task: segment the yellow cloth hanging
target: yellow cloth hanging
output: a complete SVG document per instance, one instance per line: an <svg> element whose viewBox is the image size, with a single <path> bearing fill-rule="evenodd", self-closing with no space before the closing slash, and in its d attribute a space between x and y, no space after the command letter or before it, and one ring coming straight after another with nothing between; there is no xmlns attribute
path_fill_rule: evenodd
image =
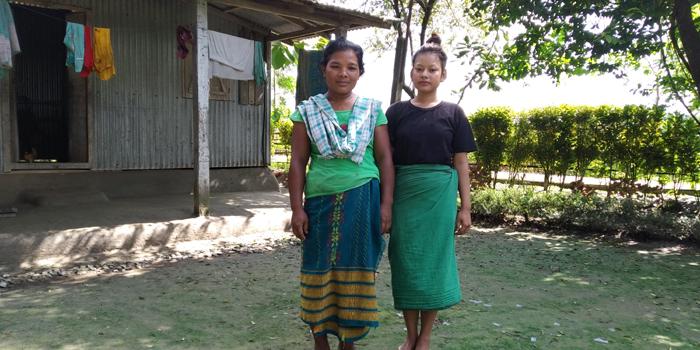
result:
<svg viewBox="0 0 700 350"><path fill-rule="evenodd" d="M101 80L108 80L117 73L115 68L110 33L110 29L106 28L96 28L94 30L94 63L95 71L97 71L98 75Z"/></svg>

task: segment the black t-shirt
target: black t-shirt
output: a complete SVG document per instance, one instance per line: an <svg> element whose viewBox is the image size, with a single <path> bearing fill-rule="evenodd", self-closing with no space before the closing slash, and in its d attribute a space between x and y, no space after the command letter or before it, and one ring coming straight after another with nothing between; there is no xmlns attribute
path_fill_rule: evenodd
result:
<svg viewBox="0 0 700 350"><path fill-rule="evenodd" d="M390 106L386 112L390 138L393 150L393 162L397 165L426 164L443 164L452 166L452 158L455 153L470 152L477 150L470 124L463 111L458 105L447 102L442 102L432 108L423 108L415 106L409 101L401 101Z"/></svg>

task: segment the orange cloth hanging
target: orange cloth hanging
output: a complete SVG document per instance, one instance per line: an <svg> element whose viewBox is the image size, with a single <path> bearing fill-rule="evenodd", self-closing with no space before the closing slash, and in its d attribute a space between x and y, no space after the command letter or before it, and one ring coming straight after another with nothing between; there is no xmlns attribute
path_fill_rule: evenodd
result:
<svg viewBox="0 0 700 350"><path fill-rule="evenodd" d="M111 42L110 29L106 28L96 28L94 30L94 65L100 79L103 80L108 80L116 74L116 68L114 64L113 52Z"/></svg>

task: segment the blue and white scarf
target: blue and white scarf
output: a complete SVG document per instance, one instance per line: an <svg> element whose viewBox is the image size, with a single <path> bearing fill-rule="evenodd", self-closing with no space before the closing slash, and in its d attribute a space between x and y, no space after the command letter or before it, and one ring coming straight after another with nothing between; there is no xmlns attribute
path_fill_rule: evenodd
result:
<svg viewBox="0 0 700 350"><path fill-rule="evenodd" d="M316 146L319 151L321 158L327 159L336 158L349 158L358 165L362 162L366 149L373 138L373 134L381 104L378 100L358 97L353 107L347 126L347 131L341 128L334 110L327 98L326 94L318 94L301 103L297 108L306 125L307 133L310 139Z"/></svg>

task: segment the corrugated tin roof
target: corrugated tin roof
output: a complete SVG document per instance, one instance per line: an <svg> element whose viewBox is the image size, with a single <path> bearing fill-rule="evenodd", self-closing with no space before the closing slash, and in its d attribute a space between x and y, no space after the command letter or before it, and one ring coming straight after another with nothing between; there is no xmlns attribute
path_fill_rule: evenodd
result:
<svg viewBox="0 0 700 350"><path fill-rule="evenodd" d="M313 0L215 0L209 1L210 5L248 24L252 28L265 34L268 40L298 40L332 32L337 28L344 28L348 30L370 27L390 28L393 20L372 15L362 12L331 5L323 4Z"/></svg>

